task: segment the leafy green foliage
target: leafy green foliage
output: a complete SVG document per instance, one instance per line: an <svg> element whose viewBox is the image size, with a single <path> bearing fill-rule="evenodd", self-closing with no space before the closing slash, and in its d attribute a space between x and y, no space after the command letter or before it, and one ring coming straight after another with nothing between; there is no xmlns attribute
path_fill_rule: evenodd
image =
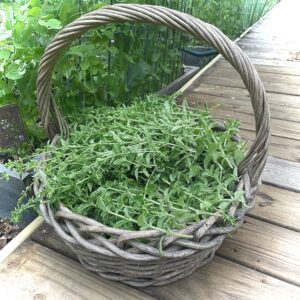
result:
<svg viewBox="0 0 300 300"><path fill-rule="evenodd" d="M47 176L47 185L37 198L30 200L27 205L21 203L14 215L15 220L27 206L37 206L42 201L48 201L55 206L60 202L75 212L94 219L109 226L133 230L156 228L164 230L178 229L207 217L219 210L222 214L225 221L235 222L228 215L228 209L234 203L244 203L243 192L235 192L238 179L237 165L244 156L244 144L232 141L232 137L238 132L238 122L233 120L227 122L225 132L218 132L213 129L216 125L209 112L189 109L184 101L183 106L177 106L173 97L164 99L154 95L142 100L137 100L132 105L115 108L87 109L77 117L73 117L73 124L69 139L61 139L57 146L47 146L37 152L47 153L48 159L42 170L34 175L35 180ZM19 171L36 168L39 163L33 161L27 166L20 161L8 163L8 166Z"/></svg>
<svg viewBox="0 0 300 300"><path fill-rule="evenodd" d="M53 79L54 95L64 114L69 114L83 107L94 105L99 106L109 104L130 103L134 97L144 95L150 92L155 92L178 76L182 70L180 62L180 49L194 43L186 35L162 26L125 24L104 26L88 33L66 51L56 67ZM36 90L35 85L38 65L45 48L58 30L84 13L119 1L79 0L5 0L0 6L6 13L5 30L0 30L0 105L15 102L19 104L32 142L38 143L45 138L43 130L37 126L38 114L36 103ZM237 36L244 28L252 23L270 8L278 0L189 0L185 1L181 0L168 1L160 0L127 0L119 2L127 2L162 5L188 13L215 25L232 38Z"/></svg>

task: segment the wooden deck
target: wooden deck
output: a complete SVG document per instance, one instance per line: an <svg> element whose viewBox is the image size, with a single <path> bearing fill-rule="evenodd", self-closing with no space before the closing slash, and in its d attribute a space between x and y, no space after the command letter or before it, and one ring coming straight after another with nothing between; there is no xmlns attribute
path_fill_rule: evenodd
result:
<svg viewBox="0 0 300 300"><path fill-rule="evenodd" d="M256 208L249 213L245 223L238 232L226 240L211 263L200 269L187 278L166 286L146 288L138 290L119 283L107 281L92 273L83 270L68 251L59 250L53 240L53 234L49 234L47 227L42 226L31 240L24 244L0 266L0 299L150 299L181 300L232 299L279 300L300 299L300 108L300 0L283 0L280 4L260 22L253 27L238 43L254 62L267 90L272 118L272 139L269 160L263 178L264 183L258 193ZM185 93L192 105L201 107L206 101L211 106L222 104L215 111L216 117L222 120L229 116L242 120L241 135L251 141L254 136L254 122L248 94L237 74L228 63L221 58L202 74L188 84Z"/></svg>

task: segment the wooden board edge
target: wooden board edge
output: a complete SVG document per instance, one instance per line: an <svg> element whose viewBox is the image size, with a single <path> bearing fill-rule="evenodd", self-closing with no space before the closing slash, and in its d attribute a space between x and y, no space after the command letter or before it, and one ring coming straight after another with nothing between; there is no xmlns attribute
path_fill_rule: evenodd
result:
<svg viewBox="0 0 300 300"><path fill-rule="evenodd" d="M199 72L199 67L192 67L192 68L184 73L179 77L166 86L160 89L157 93L159 95L164 95L162 96L171 95L178 91L183 86L192 78Z"/></svg>
<svg viewBox="0 0 300 300"><path fill-rule="evenodd" d="M37 228L42 224L44 220L41 216L40 216L35 219L26 227L11 241L0 251L0 264L18 248L24 241L28 239Z"/></svg>

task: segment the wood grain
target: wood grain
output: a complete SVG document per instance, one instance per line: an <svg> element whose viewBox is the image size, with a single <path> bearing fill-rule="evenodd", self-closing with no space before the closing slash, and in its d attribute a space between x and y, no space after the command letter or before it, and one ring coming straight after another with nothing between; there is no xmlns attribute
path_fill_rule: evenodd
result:
<svg viewBox="0 0 300 300"><path fill-rule="evenodd" d="M277 44L273 43L267 43L261 42L257 43L253 42L253 40L244 38L246 39L243 39L237 43L240 48L246 52L248 50L252 50L264 52L274 51L275 50L280 52L281 51L291 52L292 53L298 51L298 48L294 45L292 45L285 47L286 46L280 43Z"/></svg>
<svg viewBox="0 0 300 300"><path fill-rule="evenodd" d="M280 137L272 136L271 138L271 142L269 150L269 154L275 157L297 162L300 163L300 144L298 140L289 139L285 137ZM252 134L254 137L254 132L249 132L248 130L246 135L245 131L241 130L240 132L242 136L246 136L250 137Z"/></svg>
<svg viewBox="0 0 300 300"><path fill-rule="evenodd" d="M77 257L73 252L66 244L55 232L48 224L44 222L31 236L31 240L54 251L74 260L78 261Z"/></svg>
<svg viewBox="0 0 300 300"><path fill-rule="evenodd" d="M154 298L123 284L102 279L97 275L84 270L78 263L33 242L27 242L4 262L0 267L0 286L6 289L1 288L1 299L11 300L23 299L21 300L34 299L43 299L52 300L64 299L81 300L85 299L90 300L95 299L120 299L124 300L143 299L154 299Z"/></svg>
<svg viewBox="0 0 300 300"><path fill-rule="evenodd" d="M267 223L247 216L245 222L243 225L232 237L225 240L218 252L221 256L246 266L295 285L300 286L300 233Z"/></svg>
<svg viewBox="0 0 300 300"><path fill-rule="evenodd" d="M190 300L195 299L250 299L271 299L298 299L296 295L299 289L282 281L276 279L261 273L223 259L219 257L215 257L211 263L197 271L187 278L163 287L142 289L142 292L149 293L159 299L173 300L182 299ZM47 244L47 246L53 247L54 243L49 242L49 236L55 239L53 232L46 224L47 233L39 233L45 235L48 239L41 239L42 242ZM252 211L257 215L265 215L266 209L262 206L257 207L260 213ZM62 242L60 251L68 249ZM263 203L263 196L259 196L262 200L258 199L258 203ZM264 192L267 186L261 191ZM272 199L277 199L274 195ZM268 212L271 216L273 212ZM283 205L282 210L286 209ZM233 289L227 288L233 286Z"/></svg>
<svg viewBox="0 0 300 300"><path fill-rule="evenodd" d="M278 226L284 227L295 231L300 232L300 193L297 193L274 187L269 185L263 184L257 193L256 198L256 206L253 210L248 213L249 216L254 217L266 222L274 224Z"/></svg>
<svg viewBox="0 0 300 300"><path fill-rule="evenodd" d="M294 61L277 60L273 58L260 58L252 56L251 59L252 63L256 65L267 65L277 67L290 67L300 69L300 64L298 63L295 65Z"/></svg>
<svg viewBox="0 0 300 300"><path fill-rule="evenodd" d="M213 115L220 120L225 120L229 118L233 118L241 120L241 128L247 130L254 131L254 118L248 103L249 103L247 92L241 88L232 88L232 91L230 92L231 87L212 84L203 83L203 79L198 79L187 91L184 97L190 100L190 104L193 106L198 106L203 107L207 102L211 106L219 103L224 104L219 106L213 111ZM270 95L269 101L271 110L271 123L272 135L280 137L298 140L300 139L300 126L298 121L300 97L298 96L290 96L284 95L281 101L279 96L274 93ZM244 102L239 105L239 102L235 103L236 99ZM210 93L214 93L216 97L209 97ZM220 101L217 97L223 98ZM213 103L209 103L212 98ZM216 91L212 92L213 88ZM228 100L229 96L232 99Z"/></svg>
<svg viewBox="0 0 300 300"><path fill-rule="evenodd" d="M296 51L289 50L273 49L269 51L261 51L261 49L245 48L242 50L251 58L257 58L269 60L284 61L282 62L293 61L296 55ZM300 63L296 60L295 59L295 64L299 64Z"/></svg>
<svg viewBox="0 0 300 300"><path fill-rule="evenodd" d="M206 83L201 83L201 84L197 82L192 86L189 89L184 95L184 97L196 99L199 98L203 101L205 100L206 96L217 96L220 100L224 97L224 100L230 99L234 100L238 100L250 103L250 97L248 91L243 87L230 87ZM296 108L300 108L300 96L280 94L276 93L268 92L267 95L268 101L270 106L284 106Z"/></svg>
<svg viewBox="0 0 300 300"><path fill-rule="evenodd" d="M161 300L214 300L218 299L223 300L276 300L288 300L299 299L300 288L294 286L261 273L231 262L219 257L215 257L212 262L197 271L190 276L178 282L161 287L153 287L142 290Z"/></svg>
<svg viewBox="0 0 300 300"><path fill-rule="evenodd" d="M262 181L267 184L268 184L288 190L296 192L300 192L300 164L298 163L280 159L268 156L268 160L263 172Z"/></svg>
<svg viewBox="0 0 300 300"><path fill-rule="evenodd" d="M260 73L263 74L269 75L269 78L264 77L262 80L264 85L267 92L273 92L285 94L290 95L295 95L300 96L300 85L293 83L294 79L288 78L280 83L278 79L275 83L272 79L272 74L264 73ZM241 79L233 72L226 72L226 74L217 73L213 73L211 70L211 73L205 75L200 78L199 85L201 82L206 83L231 87L245 87ZM293 75L285 75L290 77ZM297 75L293 77L298 77ZM282 76L284 75L279 75Z"/></svg>
<svg viewBox="0 0 300 300"><path fill-rule="evenodd" d="M218 109L240 113L245 113L253 116L253 110L249 98L240 96L226 97L222 96L222 97L203 94L192 93L186 96L190 105L194 107L198 107L202 108L206 105L209 109L214 109L217 105ZM288 102L274 103L269 96L269 105L272 119L285 120L295 122L299 122L300 116L300 107L297 106L300 105L300 97L297 97L299 102L294 104Z"/></svg>
<svg viewBox="0 0 300 300"><path fill-rule="evenodd" d="M300 69L295 67L296 66L287 67L289 66L277 66L267 65L263 65L259 64L261 65L255 65L255 67L260 75L260 73L264 73L283 74L298 76L300 76ZM215 68L216 67L227 69L233 69L233 68L226 60L222 59L221 59L215 64ZM264 47L263 44L262 47Z"/></svg>
<svg viewBox="0 0 300 300"><path fill-rule="evenodd" d="M295 56L295 51L275 49L272 50L267 52L261 51L259 50L261 49L250 49L252 48L245 49L244 47L243 51L252 59L253 58L258 58L268 60L273 60L285 62L292 61ZM300 62L296 61L295 61L296 64Z"/></svg>
<svg viewBox="0 0 300 300"><path fill-rule="evenodd" d="M259 74L262 81L267 85L269 84L267 83L280 83L288 85L288 86L293 85L300 86L300 79L298 75L281 74L273 73L260 72ZM218 77L216 78L221 78L225 77L235 81L239 81L240 84L243 85L241 78L240 80L240 75L233 68L231 69L215 68L210 70L209 76ZM230 69L233 72L229 72Z"/></svg>
<svg viewBox="0 0 300 300"><path fill-rule="evenodd" d="M260 28L261 29L253 29L247 36L247 38L252 39L257 43L259 44L261 41L264 42L272 43L276 44L287 45L287 47L295 47L299 46L299 40L294 38L293 34L289 33L287 38L287 34L282 36L276 36L276 33L272 32L273 33L269 33ZM267 27L263 28L266 29ZM296 24L293 25L296 26ZM292 28L287 29L288 30Z"/></svg>

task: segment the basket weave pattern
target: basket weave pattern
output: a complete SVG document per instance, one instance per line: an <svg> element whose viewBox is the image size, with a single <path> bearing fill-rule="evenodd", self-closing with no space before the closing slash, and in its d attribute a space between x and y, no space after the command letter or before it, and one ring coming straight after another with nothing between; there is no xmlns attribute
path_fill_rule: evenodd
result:
<svg viewBox="0 0 300 300"><path fill-rule="evenodd" d="M215 27L189 15L163 7L146 5L118 4L104 7L81 17L70 24L60 31L46 49L40 64L37 84L38 92L38 103L42 121L49 136L54 142L58 134L68 136L68 128L51 94L52 74L57 59L66 47L88 30L104 24L131 22L159 24L188 33L198 39L206 41L220 53L237 70L249 92L256 122L256 137L245 158L239 166L239 173L242 177L236 189L245 191L245 197L248 205L245 209L235 205L230 208L230 214L236 217L238 226L233 227L223 222L218 212L207 219L183 229L174 231L172 235L164 237L164 233L158 230L132 231L112 228L83 216L73 213L61 204L60 208L55 210L48 204L42 204L40 208L45 221L51 225L59 236L72 248L85 268L96 272L105 278L120 281L135 286L163 285L179 279L191 274L194 270L210 261L227 234L235 230L242 224L246 211L254 207L255 195L266 160L270 137L270 116L265 91L257 72L247 56L242 52L240 48ZM33 186L36 194L42 189L46 182L41 182ZM191 236L191 238L180 237L178 233Z"/></svg>

